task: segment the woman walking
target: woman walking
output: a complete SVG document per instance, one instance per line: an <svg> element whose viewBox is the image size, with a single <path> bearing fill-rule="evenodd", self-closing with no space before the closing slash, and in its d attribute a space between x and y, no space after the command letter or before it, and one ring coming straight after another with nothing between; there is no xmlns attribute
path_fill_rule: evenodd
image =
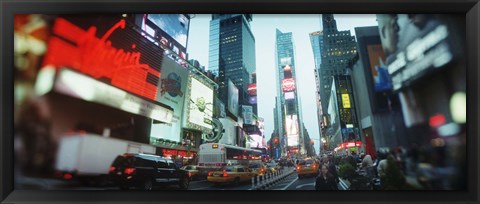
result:
<svg viewBox="0 0 480 204"><path fill-rule="evenodd" d="M315 185L315 189L318 190L338 190L337 182L336 182L334 177L330 172L329 174L328 166L325 164L323 164L321 170L321 174L317 177Z"/></svg>

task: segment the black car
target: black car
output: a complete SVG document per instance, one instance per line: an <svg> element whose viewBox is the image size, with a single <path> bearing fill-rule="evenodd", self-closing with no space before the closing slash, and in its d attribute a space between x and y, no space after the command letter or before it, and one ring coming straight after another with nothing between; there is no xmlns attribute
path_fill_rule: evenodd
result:
<svg viewBox="0 0 480 204"><path fill-rule="evenodd" d="M157 184L178 184L181 189L188 189L190 179L188 172L177 167L175 163L170 159L155 155L143 154L133 154L127 153L117 157L111 165L109 173L111 179L115 183L122 189L129 189L130 187L134 187L145 190L152 190L153 186Z"/></svg>

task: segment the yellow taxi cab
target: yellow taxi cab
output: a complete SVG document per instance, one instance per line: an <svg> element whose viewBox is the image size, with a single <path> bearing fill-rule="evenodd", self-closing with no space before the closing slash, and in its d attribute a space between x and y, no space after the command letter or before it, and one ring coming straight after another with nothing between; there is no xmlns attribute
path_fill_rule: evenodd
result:
<svg viewBox="0 0 480 204"><path fill-rule="evenodd" d="M213 171L208 173L207 181L215 184L226 183L233 183L236 185L240 184L242 182L250 182L252 177L256 176L256 173L250 171L246 168L242 166L225 166L227 167L223 167L220 171Z"/></svg>
<svg viewBox="0 0 480 204"><path fill-rule="evenodd" d="M299 162L296 168L296 169L298 176L299 179L307 175L318 175L320 165L314 160L310 159L300 160Z"/></svg>
<svg viewBox="0 0 480 204"><path fill-rule="evenodd" d="M200 178L201 176L198 169L197 170L197 166L193 165L187 165L181 168L182 169L188 171L189 178L192 180L194 180Z"/></svg>
<svg viewBox="0 0 480 204"><path fill-rule="evenodd" d="M249 164L249 166L250 171L251 171L255 173L260 176L262 176L270 172L266 172L268 171L268 168L264 165L261 163L253 163Z"/></svg>

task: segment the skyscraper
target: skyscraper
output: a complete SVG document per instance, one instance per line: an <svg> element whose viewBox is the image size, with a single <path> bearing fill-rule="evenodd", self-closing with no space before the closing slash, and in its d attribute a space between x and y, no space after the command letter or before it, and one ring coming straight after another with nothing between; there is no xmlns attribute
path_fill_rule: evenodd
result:
<svg viewBox="0 0 480 204"><path fill-rule="evenodd" d="M321 31L317 31L309 34L311 43L312 49L314 56L315 65L314 70L316 86L316 94L317 114L318 126L320 135L322 133L321 129L323 124L322 121L323 121L322 117L323 113L322 107L322 103L320 95L320 75L319 77L321 62L321 51L323 47L323 32Z"/></svg>
<svg viewBox="0 0 480 204"><path fill-rule="evenodd" d="M357 51L355 37L351 35L350 31L338 31L336 23L333 14L322 14L323 26L323 49L321 51L322 55L319 75L321 90L321 99L328 99L330 95L329 91L331 88L332 81L331 77L335 75L341 75L346 74L349 61L354 57ZM327 103L322 104L324 110L326 109Z"/></svg>
<svg viewBox="0 0 480 204"><path fill-rule="evenodd" d="M219 78L219 97L226 105L228 98L228 78L232 81L239 90L239 103L245 105L250 105L248 93L248 86L251 82L251 75L256 71L255 60L255 39L250 27L250 23L252 20L252 14L213 14L210 22L209 69L213 71Z"/></svg>
<svg viewBox="0 0 480 204"><path fill-rule="evenodd" d="M320 97L323 113L328 109L328 103L322 101L329 101L332 82L332 76L348 74L348 64L352 58L357 54L357 47L355 37L351 35L350 31L338 31L336 23L333 14L322 14L323 30L323 49L321 49L321 62L320 69L318 72L320 83ZM325 132L322 128L322 137ZM325 117L321 117L325 120Z"/></svg>
<svg viewBox="0 0 480 204"><path fill-rule="evenodd" d="M320 69L321 61L321 50L323 46L323 32L321 31L317 31L309 34L313 53L314 55L315 67L316 69Z"/></svg>
<svg viewBox="0 0 480 204"><path fill-rule="evenodd" d="M282 155L289 153L297 153L304 154L305 152L304 137L304 128L302 128L302 116L300 103L300 99L297 93L298 84L296 83L294 46L291 32L284 33L277 29L276 32L276 77L277 89L276 112L277 122L275 125L275 130L278 131L280 139L282 142Z"/></svg>

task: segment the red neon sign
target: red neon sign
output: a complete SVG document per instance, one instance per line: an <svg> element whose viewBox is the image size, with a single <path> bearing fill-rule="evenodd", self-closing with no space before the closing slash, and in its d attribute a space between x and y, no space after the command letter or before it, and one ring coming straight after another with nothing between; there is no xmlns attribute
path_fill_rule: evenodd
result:
<svg viewBox="0 0 480 204"><path fill-rule="evenodd" d="M126 21L122 19L109 28L101 37L97 38L97 27L91 25L86 31L63 18L59 18L54 21L53 32L56 36L49 40L47 53L44 60L44 66L48 65L52 65L57 68L65 67L69 67L98 79L104 79L114 86L150 99L155 100L157 93L157 83L160 76L160 68L150 64L141 63L142 53L137 51L138 47L136 43L132 43L127 47L117 48L112 45L112 41L109 39L115 31L126 29ZM159 57L164 56L159 52Z"/></svg>
<svg viewBox="0 0 480 204"><path fill-rule="evenodd" d="M295 83L293 78L286 78L288 79L283 79L282 82L282 90L285 92L294 91L295 89Z"/></svg>

